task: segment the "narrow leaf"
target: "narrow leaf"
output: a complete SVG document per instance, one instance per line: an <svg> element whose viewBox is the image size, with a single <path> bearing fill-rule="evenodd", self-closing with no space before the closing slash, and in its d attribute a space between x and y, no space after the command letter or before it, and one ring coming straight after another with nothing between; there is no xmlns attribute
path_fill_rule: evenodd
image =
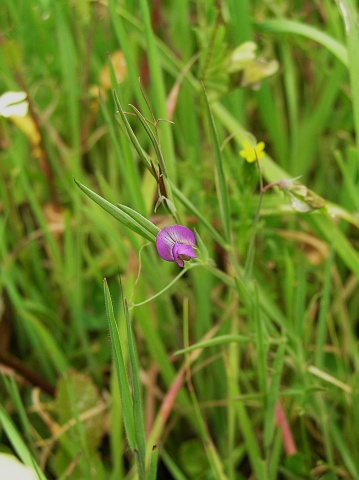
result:
<svg viewBox="0 0 359 480"><path fill-rule="evenodd" d="M156 237L149 231L140 224L136 222L133 218L126 213L91 190L87 187L83 185L75 179L74 180L77 186L91 199L110 214L116 219L124 225L143 237L152 242L155 242Z"/></svg>
<svg viewBox="0 0 359 480"><path fill-rule="evenodd" d="M33 458L21 436L11 419L7 414L4 408L0 404L0 422L8 438L17 454L20 458L24 464L35 469L37 473L39 480L46 480L34 458Z"/></svg>
<svg viewBox="0 0 359 480"><path fill-rule="evenodd" d="M161 170L167 179L168 175L166 167L160 147L159 143L156 137L148 123L146 119L136 107L130 104L130 106L135 112L138 118L141 122L146 132L150 139L156 153Z"/></svg>
<svg viewBox="0 0 359 480"><path fill-rule="evenodd" d="M202 349L211 347L217 345L222 345L230 343L248 343L253 342L253 338L248 336L234 335L227 334L229 335L223 335L201 342L199 342L186 348L175 351L175 355L185 354L194 350Z"/></svg>
<svg viewBox="0 0 359 480"><path fill-rule="evenodd" d="M150 464L147 477L147 480L156 480L157 476L156 474L157 472L158 454L159 456L158 448L155 444L152 448Z"/></svg>
<svg viewBox="0 0 359 480"><path fill-rule="evenodd" d="M260 30L265 32L282 33L294 34L306 37L320 44L327 49L340 61L347 67L349 62L348 58L348 54L344 46L339 42L329 35L320 30L305 23L282 19L273 19L256 23L256 27Z"/></svg>
<svg viewBox="0 0 359 480"><path fill-rule="evenodd" d="M136 440L135 425L133 411L133 404L131 396L129 383L128 381L123 353L120 338L118 327L116 322L111 297L106 279L104 279L104 290L106 310L109 326L110 335L113 354L113 359L117 375L122 407L124 423L128 442L132 451L136 450Z"/></svg>
<svg viewBox="0 0 359 480"><path fill-rule="evenodd" d="M160 229L154 224L139 213L136 211L125 205L120 204L116 205L124 212L136 221L136 223L140 225L155 237L156 237Z"/></svg>
<svg viewBox="0 0 359 480"><path fill-rule="evenodd" d="M274 434L275 418L275 406L279 396L280 383L283 367L284 356L286 347L285 343L281 343L278 347L272 368L273 372L268 390L267 403L265 412L264 427L264 446L267 452L270 448L272 443Z"/></svg>
<svg viewBox="0 0 359 480"><path fill-rule="evenodd" d="M130 146L127 138L119 138L118 131L118 124L114 120L112 111L110 112L105 102L100 94L100 106L109 131L117 162L119 172L122 178L126 178L126 185L130 194L131 205L134 205L137 210L144 212L145 210L145 204L142 196L137 194L141 188L141 183L137 167L137 162L134 161L134 156L131 154L129 155L125 153L120 142L126 142L129 148ZM116 78L112 78L115 74L110 70L111 74L111 82L115 82ZM108 60L109 64L112 66L111 61Z"/></svg>
<svg viewBox="0 0 359 480"><path fill-rule="evenodd" d="M139 370L137 354L132 332L131 323L126 299L122 299L125 316L126 327L129 357L131 377L131 382L133 391L134 419L137 450L138 465L139 471L139 478L144 477L144 474L146 462L146 449L145 432L142 402L142 395L139 377Z"/></svg>
<svg viewBox="0 0 359 480"><path fill-rule="evenodd" d="M225 233L226 242L230 243L230 234L231 230L230 225L230 205L229 198L223 165L223 161L217 132L212 113L210 109L207 95L205 90L203 87L203 95L206 114L208 121L214 156L216 169L217 192L223 228Z"/></svg>
<svg viewBox="0 0 359 480"><path fill-rule="evenodd" d="M152 170L149 158L147 154L143 149L138 141L136 136L133 131L128 121L120 103L117 94L114 90L114 97L117 108L123 123L125 127L131 142L135 148L140 158L148 170L152 173Z"/></svg>

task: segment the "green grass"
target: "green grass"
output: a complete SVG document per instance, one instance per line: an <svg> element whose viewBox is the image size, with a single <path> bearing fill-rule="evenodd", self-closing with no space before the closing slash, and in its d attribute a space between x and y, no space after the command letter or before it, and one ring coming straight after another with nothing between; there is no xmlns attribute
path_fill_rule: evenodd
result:
<svg viewBox="0 0 359 480"><path fill-rule="evenodd" d="M357 90L359 38L357 5L351 0L317 2L315 8L299 2L174 1L162 2L13 1L5 0L0 5L0 95L9 91L27 91L29 106L27 118L0 118L0 451L14 454L41 478L114 480L195 479L322 479L359 478L358 353L359 207L359 99ZM197 258L185 264L184 270L159 258L155 246L156 234L165 226L177 223L190 227L197 236ZM247 41L257 42L257 57L278 61L278 71L266 79L262 63L249 60L244 70L229 74L230 53ZM238 154L244 141L266 143L265 156L250 164ZM261 76L252 87L241 84L250 69ZM113 54L121 49L126 66L120 69ZM326 200L325 206L317 210L315 193ZM284 191L280 181L300 177Z"/></svg>

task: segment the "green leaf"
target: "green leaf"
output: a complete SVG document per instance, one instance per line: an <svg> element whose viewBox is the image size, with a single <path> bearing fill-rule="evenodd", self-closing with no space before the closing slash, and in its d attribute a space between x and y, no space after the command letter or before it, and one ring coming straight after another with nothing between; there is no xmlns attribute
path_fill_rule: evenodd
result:
<svg viewBox="0 0 359 480"><path fill-rule="evenodd" d="M134 111L136 115L141 122L146 132L150 139L156 153L160 167L161 167L161 171L167 179L168 175L167 170L162 153L160 147L159 143L156 137L146 119L136 107L130 104L130 106Z"/></svg>
<svg viewBox="0 0 359 480"><path fill-rule="evenodd" d="M142 225L129 215L91 190L87 187L83 185L75 179L74 180L77 186L91 199L120 222L124 225L151 242L155 242L156 236L152 233L154 228L151 228L152 232Z"/></svg>
<svg viewBox="0 0 359 480"><path fill-rule="evenodd" d="M159 54L158 48L156 44L156 37L152 28L150 8L151 3L146 0L139 0L138 4L142 19L144 32L144 36L146 43L146 52L153 92L153 96L156 100L156 117L166 118L167 114L166 101L166 93L164 80L164 76L161 63L162 59ZM174 182L176 179L176 166L172 131L169 124L163 123L161 129L161 142L162 150L166 159L166 164L169 176Z"/></svg>
<svg viewBox="0 0 359 480"><path fill-rule="evenodd" d="M136 136L133 131L127 119L117 95L116 91L114 91L114 97L116 105L122 121L126 129L129 139L135 148L140 158L148 170L152 173L151 163L148 155L143 149L138 141ZM110 64L112 69L111 62Z"/></svg>
<svg viewBox="0 0 359 480"><path fill-rule="evenodd" d="M37 473L39 480L46 480L45 476L41 472L40 468L35 460L32 456L21 436L11 419L6 412L4 408L0 404L0 422L8 438L17 454L20 458L24 464L35 469Z"/></svg>
<svg viewBox="0 0 359 480"><path fill-rule="evenodd" d="M348 54L345 47L339 42L333 38L331 36L316 28L306 24L294 21L282 19L268 20L261 22L256 22L255 25L261 31L266 32L281 33L296 34L310 39L320 44L327 49L340 61L346 66L348 66Z"/></svg>
<svg viewBox="0 0 359 480"><path fill-rule="evenodd" d="M125 362L118 328L115 317L110 292L105 278L104 281L104 290L107 318L108 318L110 335L113 354L113 361L115 366L120 394L125 428L128 442L132 451L135 451L136 447L136 437L135 424L133 412L133 405L128 378L127 378Z"/></svg>
<svg viewBox="0 0 359 480"><path fill-rule="evenodd" d="M216 181L217 193L223 227L225 233L225 237L228 243L230 243L231 230L230 225L230 205L228 192L223 165L223 161L217 132L213 117L209 105L208 98L205 90L203 87L203 95L206 114L209 126L210 134L214 156L216 169Z"/></svg>
<svg viewBox="0 0 359 480"><path fill-rule="evenodd" d="M231 335L223 335L201 342L199 342L186 348L176 351L175 354L176 355L184 354L192 351L200 349L207 348L217 345L222 345L230 343L248 343L253 342L253 338L247 336L235 335Z"/></svg>
<svg viewBox="0 0 359 480"><path fill-rule="evenodd" d="M147 480L156 480L157 476L157 470L158 456L159 454L157 445L154 445L152 448L150 464L147 477Z"/></svg>
<svg viewBox="0 0 359 480"><path fill-rule="evenodd" d="M357 2L353 2L353 0L342 0L337 3L343 17L344 24L345 28L348 59L349 59L348 64L350 79L352 102L353 114L356 137L356 145L359 149L359 94L357 84L359 73L359 61L358 57L359 39L359 35L357 6Z"/></svg>
<svg viewBox="0 0 359 480"><path fill-rule="evenodd" d="M138 361L136 349L132 333L131 321L129 315L128 306L126 300L122 298L125 317L127 338L129 357L132 389L133 391L133 410L135 431L137 447L136 457L139 470L139 479L144 478L145 467L146 463L146 447L145 432L142 401L142 394L140 385Z"/></svg>
<svg viewBox="0 0 359 480"><path fill-rule="evenodd" d="M138 194L141 189L141 182L137 166L137 162L134 161L134 157L130 149L130 145L125 135L119 136L118 131L119 127L118 122L114 122L113 111L110 112L100 93L100 106L105 120L107 124L113 147L116 158L116 169L121 177L126 179L126 188L128 189L130 202L138 211L145 212L145 205L143 196ZM111 82L116 82L116 79L110 59L108 59L108 62L111 66L110 70ZM114 177L111 174L111 179ZM125 148L128 147L127 152ZM123 146L126 143L126 147Z"/></svg>
<svg viewBox="0 0 359 480"><path fill-rule="evenodd" d="M284 357L286 345L285 343L281 343L278 347L273 363L270 384L268 390L267 402L265 411L264 426L264 448L269 452L271 444L272 445L275 428L275 406L277 401L278 401L281 377L283 368Z"/></svg>
<svg viewBox="0 0 359 480"><path fill-rule="evenodd" d="M140 225L149 232L156 238L157 235L160 230L157 226L147 219L141 215L141 214L127 206L120 204L116 205L125 213L128 215Z"/></svg>

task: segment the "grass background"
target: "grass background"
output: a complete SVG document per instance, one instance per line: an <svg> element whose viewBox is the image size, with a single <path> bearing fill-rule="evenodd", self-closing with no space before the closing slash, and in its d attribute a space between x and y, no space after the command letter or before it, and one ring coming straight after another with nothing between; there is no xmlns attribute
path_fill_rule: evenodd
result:
<svg viewBox="0 0 359 480"><path fill-rule="evenodd" d="M307 2L170 1L106 2L33 0L16 2L5 0L0 5L0 91L26 91L30 105L27 118L0 118L0 223L1 292L0 353L1 369L0 450L13 452L42 478L111 479L154 478L158 454L158 479L196 479L359 478L358 352L359 270L358 239L358 187L359 97L356 85L359 72L357 6L352 0ZM199 259L183 271L159 258L153 245L108 215L78 189L72 177L114 204L128 206L161 228L176 221L163 203L154 211L158 198L158 184L145 164L149 157L158 170L158 141L168 175L165 180L175 219L197 231ZM258 169L239 156L242 141L253 137L266 142L266 156L259 160L265 183L301 176L299 182L326 199L326 207L306 214L293 210L289 198L275 188L264 193L259 218L255 216L260 198ZM228 74L228 57L239 44L251 40L258 44L257 56L280 62L277 74L259 81L256 89L241 86L242 74ZM143 151L139 155L129 138L111 92L115 86L124 111L132 111L128 104L134 104L146 118L152 119L138 83L138 76L155 119L173 119L174 125L159 121L154 144L137 117L126 116ZM109 66L109 53L117 80Z"/></svg>

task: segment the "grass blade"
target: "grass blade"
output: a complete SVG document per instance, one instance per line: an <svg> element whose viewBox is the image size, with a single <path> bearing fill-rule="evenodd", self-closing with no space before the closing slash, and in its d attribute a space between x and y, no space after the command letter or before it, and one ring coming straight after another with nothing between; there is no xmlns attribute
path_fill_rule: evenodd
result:
<svg viewBox="0 0 359 480"><path fill-rule="evenodd" d="M359 94L357 86L357 81L359 77L359 62L358 55L359 43L358 14L353 1L351 0L339 0L337 3L342 14L344 22L347 41L348 65L350 77L352 99L354 123L355 127L357 149L359 146ZM359 158L357 154L358 162L359 166Z"/></svg>
<svg viewBox="0 0 359 480"><path fill-rule="evenodd" d="M35 469L37 473L39 480L46 480L46 478L41 472L40 468L35 460L32 456L27 447L20 434L12 421L1 404L0 405L0 421L3 428L8 438L17 454L20 458L24 464Z"/></svg>
<svg viewBox="0 0 359 480"><path fill-rule="evenodd" d="M139 3L142 15L145 33L145 37L147 45L146 49L151 77L151 83L153 87L153 94L156 101L157 112L156 117L165 118L167 117L166 103L166 95L163 76L154 34L152 28L151 19L149 9L149 2L146 0L140 0ZM174 182L176 179L176 167L171 126L164 124L161 130L162 148L164 155L169 176Z"/></svg>
<svg viewBox="0 0 359 480"><path fill-rule="evenodd" d="M319 311L318 316L316 334L315 359L315 364L318 369L323 368L323 364L325 356L325 347L327 336L327 319L328 311L330 307L331 285L331 273L333 261L334 260L333 249L331 248L325 267L324 276L323 286L321 294Z"/></svg>
<svg viewBox="0 0 359 480"><path fill-rule="evenodd" d="M126 59L126 64L130 81L132 85L136 85L139 77L138 67L138 63L135 57L133 48L131 42L128 41L129 34L126 30L122 17L118 12L120 9L118 3L114 0L109 0L108 5L111 21L113 25L116 36L121 49L123 52ZM139 89L134 89L134 93L136 96L137 101L140 106L142 111L144 111L146 104Z"/></svg>
<svg viewBox="0 0 359 480"><path fill-rule="evenodd" d="M218 345L223 345L231 343L240 343L238 344L254 342L253 338L249 336L239 335L233 335L227 334L229 335L220 335L208 340L201 342L195 344L182 349L176 351L174 354L175 355L185 354L192 351L200 349L209 348Z"/></svg>
<svg viewBox="0 0 359 480"><path fill-rule="evenodd" d="M156 153L161 170L166 178L168 177L167 169L166 166L160 147L159 143L156 137L148 123L146 119L136 107L132 105L130 105L130 106L134 111L136 115L141 122L151 142Z"/></svg>
<svg viewBox="0 0 359 480"><path fill-rule="evenodd" d="M117 108L128 135L131 142L135 148L140 158L148 170L152 173L151 163L147 154L143 149L138 141L136 136L133 131L127 119L120 102L116 91L114 91L114 97Z"/></svg>
<svg viewBox="0 0 359 480"><path fill-rule="evenodd" d="M147 480L156 480L157 476L157 466L159 453L157 445L154 445L152 449L151 455L150 464L147 477Z"/></svg>
<svg viewBox="0 0 359 480"><path fill-rule="evenodd" d="M218 200L220 209L222 223L226 240L230 245L231 241L230 212L230 207L229 198L223 165L223 162L220 147L218 136L212 113L210 109L207 95L205 90L203 87L203 96L206 114L209 127L216 168L216 179Z"/></svg>
<svg viewBox="0 0 359 480"><path fill-rule="evenodd" d="M115 127L118 129L118 125L114 123L113 115L110 115L106 104L100 96L100 104L102 112L108 127L117 161L118 169L124 179L126 179L126 185L128 189L130 202L140 211L144 212L145 210L143 198L141 195L138 195L141 185L138 172L136 166L137 166L132 157L124 155L118 138L118 133ZM110 60L107 61L111 64Z"/></svg>
<svg viewBox="0 0 359 480"><path fill-rule="evenodd" d="M146 465L146 444L143 414L142 399L142 394L140 384L138 359L135 345L132 333L132 328L126 299L122 298L125 317L126 328L131 378L131 382L133 393L133 411L135 432L136 438L137 450L136 454L138 458L139 474L139 478L144 478Z"/></svg>
<svg viewBox="0 0 359 480"><path fill-rule="evenodd" d="M278 347L273 364L273 372L268 390L267 404L266 409L266 414L264 420L264 446L266 453L270 450L273 440L275 428L275 406L279 395L280 383L283 366L284 357L285 351L285 343L281 343Z"/></svg>
<svg viewBox="0 0 359 480"><path fill-rule="evenodd" d="M347 67L349 62L347 50L342 44L329 35L321 31L316 28L306 24L290 20L282 19L274 20L270 19L265 21L256 23L256 27L261 31L265 32L294 34L306 37L320 44L327 49L341 62Z"/></svg>
<svg viewBox="0 0 359 480"><path fill-rule="evenodd" d="M110 292L105 278L104 280L104 290L107 318L108 318L111 343L113 354L113 361L115 366L120 394L125 428L128 442L130 447L133 452L136 450L136 435L134 418L133 413L133 404L131 396L129 384L126 372L125 362L118 328L115 317Z"/></svg>

